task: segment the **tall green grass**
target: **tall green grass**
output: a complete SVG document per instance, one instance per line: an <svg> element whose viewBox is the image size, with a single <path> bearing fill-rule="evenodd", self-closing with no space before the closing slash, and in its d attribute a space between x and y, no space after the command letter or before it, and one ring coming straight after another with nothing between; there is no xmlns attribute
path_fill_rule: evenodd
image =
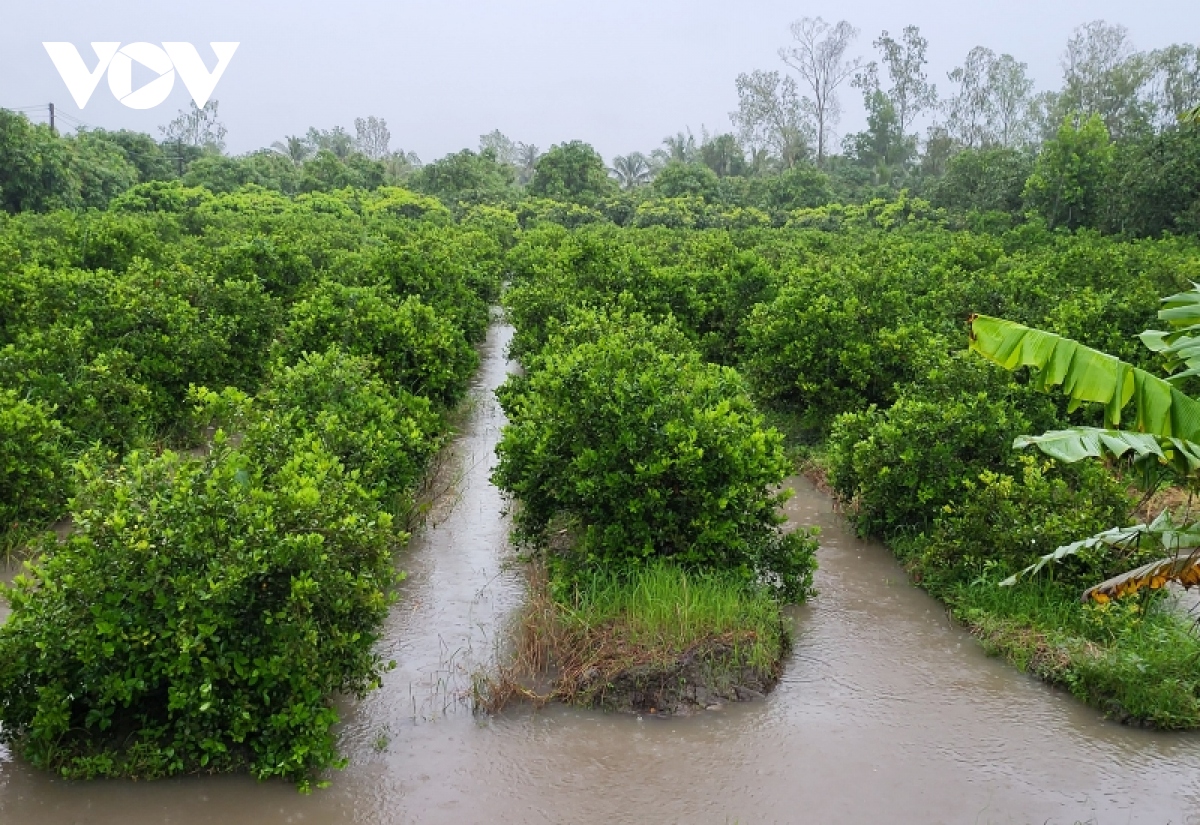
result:
<svg viewBox="0 0 1200 825"><path fill-rule="evenodd" d="M616 636L627 646L663 652L664 658L675 656L711 638L728 637L739 649L743 661L755 667L769 668L775 664L787 640L778 602L765 588L748 588L733 576L716 573L691 573L668 563L656 563L619 575L598 571L579 577L572 597L561 604L560 619L570 632L585 635L604 630Z"/></svg>

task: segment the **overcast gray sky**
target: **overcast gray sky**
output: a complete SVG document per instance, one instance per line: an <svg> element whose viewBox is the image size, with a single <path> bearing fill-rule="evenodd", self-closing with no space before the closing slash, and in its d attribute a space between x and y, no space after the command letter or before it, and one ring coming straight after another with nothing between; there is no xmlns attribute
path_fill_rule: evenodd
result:
<svg viewBox="0 0 1200 825"><path fill-rule="evenodd" d="M50 40L75 42L90 67L95 61L89 41L191 41L212 67L211 40L242 43L216 90L231 152L250 151L311 126L353 128L353 118L372 114L387 118L394 148L416 151L426 162L461 148L476 148L479 135L498 127L510 137L542 146L576 138L592 142L606 157L635 150L650 151L667 135L687 127L726 131L737 99L733 80L740 71L782 68L776 50L789 41L788 23L804 15L847 20L862 31L852 52L874 58L871 42L884 28L897 35L906 24L917 24L929 41L930 76L946 89L945 75L977 44L1010 54L1027 63L1040 88L1058 88L1060 54L1073 27L1095 18L1126 25L1141 50L1200 40L1200 3L1195 0L1049 0L885 2L881 0L786 2L782 0L609 0L603 3L568 0L442 0L433 3L410 0L210 0L188 3L140 2L133 0L0 0L0 106L15 107L54 101L61 110L96 126L157 132L189 99L181 81L161 107L145 111L129 110L116 101L103 80L84 111L76 108L41 43ZM861 129L863 120L856 90L843 90L846 113L839 132Z"/></svg>

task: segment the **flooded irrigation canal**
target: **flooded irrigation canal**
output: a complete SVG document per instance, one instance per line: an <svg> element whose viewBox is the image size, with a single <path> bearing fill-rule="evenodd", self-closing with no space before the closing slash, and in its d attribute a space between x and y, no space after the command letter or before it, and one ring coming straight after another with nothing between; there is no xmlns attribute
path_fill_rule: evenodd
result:
<svg viewBox="0 0 1200 825"><path fill-rule="evenodd" d="M492 657L507 614L521 601L521 577L505 567L507 526L501 496L487 482L503 417L491 394L508 370L503 353L512 330L494 326L473 388L476 404L438 475L443 489L428 523L399 561L409 575L386 631L385 654L398 662L380 691L345 709L340 741L351 765L332 776L333 786L303 797L285 783L260 784L246 777L208 777L150 782L65 782L33 770L0 749L0 823L7 825L97 825L275 823L1063 823L1200 823L1200 735L1152 733L1106 722L1094 711L985 655L965 633L950 625L938 604L912 586L885 548L856 539L824 495L800 478L788 512L794 522L822 526L818 599L793 613L798 643L779 687L767 700L680 719L632 718L554 707L537 712L519 708L492 720L473 716L466 700L473 671Z"/></svg>

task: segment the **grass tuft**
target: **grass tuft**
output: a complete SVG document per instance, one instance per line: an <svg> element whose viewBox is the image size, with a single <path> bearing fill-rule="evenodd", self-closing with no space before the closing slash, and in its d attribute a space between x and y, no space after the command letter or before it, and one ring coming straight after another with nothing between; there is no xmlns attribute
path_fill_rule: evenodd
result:
<svg viewBox="0 0 1200 825"><path fill-rule="evenodd" d="M691 573L668 563L655 563L622 576L598 572L581 578L570 592L555 598L542 566L530 565L530 597L519 619L515 655L494 673L476 679L476 707L496 713L512 700L525 699L541 704L555 699L578 705L633 709L705 703L704 697L739 698L747 690L760 694L777 681L782 657L790 643L778 601L765 589L749 588L731 576L714 573Z"/></svg>

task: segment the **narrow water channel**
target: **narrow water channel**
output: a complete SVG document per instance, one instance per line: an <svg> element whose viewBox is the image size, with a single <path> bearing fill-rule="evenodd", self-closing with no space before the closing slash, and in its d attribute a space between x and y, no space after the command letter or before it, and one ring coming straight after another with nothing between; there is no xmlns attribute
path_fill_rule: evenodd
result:
<svg viewBox="0 0 1200 825"><path fill-rule="evenodd" d="M502 357L512 329L497 324L490 332L473 390L476 404L439 473L444 493L399 563L410 574L387 628L385 652L400 665L368 700L345 707L341 741L351 765L332 776L333 786L305 798L283 783L259 784L245 777L204 777L146 783L61 781L35 771L0 750L0 823L27 825L282 823L1055 823L1200 823L1200 735L1152 733L1111 724L1067 696L986 657L968 636L948 622L940 605L910 585L885 548L856 539L824 495L799 478L787 514L797 524L819 524L823 531L817 599L792 613L798 642L780 687L766 700L681 719L633 718L554 707L537 712L519 708L495 719L475 718L466 701L472 672L493 654L507 615L521 598L520 579L505 567L507 526L500 497L487 481L503 416L491 394L509 368Z"/></svg>

